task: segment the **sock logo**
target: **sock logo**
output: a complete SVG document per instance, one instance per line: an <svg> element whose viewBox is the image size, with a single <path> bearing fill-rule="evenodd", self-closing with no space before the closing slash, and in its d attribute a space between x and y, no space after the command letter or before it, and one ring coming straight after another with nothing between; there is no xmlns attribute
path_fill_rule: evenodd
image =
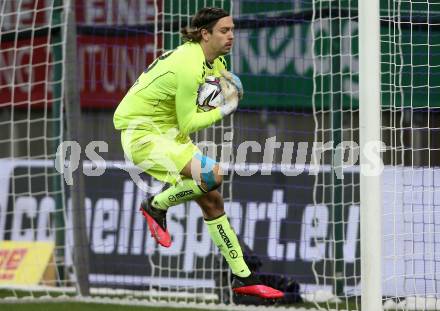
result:
<svg viewBox="0 0 440 311"><path fill-rule="evenodd" d="M176 198L183 198L185 196L193 194L195 192L192 190L186 190L181 192L180 192L175 195Z"/></svg>
<svg viewBox="0 0 440 311"><path fill-rule="evenodd" d="M227 235L226 234L221 224L218 224L217 227L218 231L224 242L228 248L228 249L233 247L231 242Z"/></svg>
<svg viewBox="0 0 440 311"><path fill-rule="evenodd" d="M237 258L238 256L238 254L236 250L233 250L229 251L229 256L233 259Z"/></svg>

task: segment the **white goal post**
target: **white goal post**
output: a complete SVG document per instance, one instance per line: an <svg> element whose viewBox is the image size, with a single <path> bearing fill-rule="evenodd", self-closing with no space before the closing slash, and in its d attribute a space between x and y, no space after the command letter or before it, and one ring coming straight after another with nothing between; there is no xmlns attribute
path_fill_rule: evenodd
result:
<svg viewBox="0 0 440 311"><path fill-rule="evenodd" d="M367 311L382 310L381 265L382 255L382 210L381 178L383 166L380 153L382 148L381 139L381 126L380 69L380 9L379 0L359 1L359 123L360 157L360 228L361 260L361 309ZM366 153L365 150L373 145L372 153ZM371 166L375 168L371 171Z"/></svg>

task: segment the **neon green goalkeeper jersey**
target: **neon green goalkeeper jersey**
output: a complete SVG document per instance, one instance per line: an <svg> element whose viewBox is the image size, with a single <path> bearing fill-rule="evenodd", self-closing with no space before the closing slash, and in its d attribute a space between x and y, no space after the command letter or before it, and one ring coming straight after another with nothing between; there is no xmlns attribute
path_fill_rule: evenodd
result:
<svg viewBox="0 0 440 311"><path fill-rule="evenodd" d="M187 42L176 49L165 53L154 61L139 77L120 103L115 112L113 121L116 129L121 130L132 128L164 132L172 128L176 128L182 138L193 132L206 128L222 118L219 107L208 112L200 112L197 107L197 92L199 87L208 75L220 76L220 70L225 69L226 65L224 58L219 56L212 64L207 63L202 49L199 43Z"/></svg>

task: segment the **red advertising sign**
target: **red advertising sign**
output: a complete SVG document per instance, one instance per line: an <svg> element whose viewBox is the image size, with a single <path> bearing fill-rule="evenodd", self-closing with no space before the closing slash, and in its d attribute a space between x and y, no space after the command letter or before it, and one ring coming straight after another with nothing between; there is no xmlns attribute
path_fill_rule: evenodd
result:
<svg viewBox="0 0 440 311"><path fill-rule="evenodd" d="M84 36L82 35L78 37L78 51L79 77L81 100L82 107L99 108L111 108L116 106L139 75L153 59L154 45L154 37L145 35L141 36L113 37L91 36Z"/></svg>
<svg viewBox="0 0 440 311"><path fill-rule="evenodd" d="M155 2L159 10L161 6L161 1L149 0L119 0L115 1L103 0L75 0L76 24L87 25L144 25L148 22L152 22L156 13Z"/></svg>
<svg viewBox="0 0 440 311"><path fill-rule="evenodd" d="M112 108L117 105L140 74L154 58L154 35L151 30L146 28L148 24L153 25L156 11L153 0L133 0L113 1L99 0L91 1L81 0L76 2L76 21L78 25L91 26L87 35L82 34L78 36L78 52L77 56L78 64L81 101L82 107L97 108ZM109 26L108 35L95 35L93 27ZM118 29L117 35L111 32ZM131 30L124 33L124 29Z"/></svg>
<svg viewBox="0 0 440 311"><path fill-rule="evenodd" d="M77 81L80 92L81 106L89 108L114 108L123 97L125 93L141 73L154 58L154 34L146 26L154 21L154 15L156 11L153 0L121 0L115 1L97 0L91 1L79 0L75 2L76 24L88 31L79 31L77 37ZM50 35L37 36L34 31L37 26L46 27L50 25L50 8L42 8L37 17L37 24L32 26L33 18L24 16L20 21L14 20L14 12L25 9L16 7L19 4L8 5L7 12L13 12L2 27L2 40L0 40L0 108L5 106L24 107L50 107L53 96L53 86L58 81L53 81L53 61ZM16 22L20 24L18 29L28 33L25 39L17 38L14 33L14 26ZM27 5L34 3L43 3L36 0L22 1ZM108 27L105 33L96 30L103 27Z"/></svg>
<svg viewBox="0 0 440 311"><path fill-rule="evenodd" d="M52 99L51 89L52 85L49 83L52 72L52 59L50 53L48 53L48 37L38 37L36 38L20 40L16 42L2 42L0 45L0 107L12 105L17 106L43 106Z"/></svg>

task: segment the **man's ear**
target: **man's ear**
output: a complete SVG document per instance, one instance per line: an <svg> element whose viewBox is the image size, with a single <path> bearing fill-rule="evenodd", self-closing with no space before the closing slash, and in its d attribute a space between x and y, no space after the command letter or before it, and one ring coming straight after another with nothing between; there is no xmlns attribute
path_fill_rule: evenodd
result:
<svg viewBox="0 0 440 311"><path fill-rule="evenodd" d="M207 29L201 29L200 32L201 30L201 35L203 40L206 41L208 40L208 37L209 33Z"/></svg>

